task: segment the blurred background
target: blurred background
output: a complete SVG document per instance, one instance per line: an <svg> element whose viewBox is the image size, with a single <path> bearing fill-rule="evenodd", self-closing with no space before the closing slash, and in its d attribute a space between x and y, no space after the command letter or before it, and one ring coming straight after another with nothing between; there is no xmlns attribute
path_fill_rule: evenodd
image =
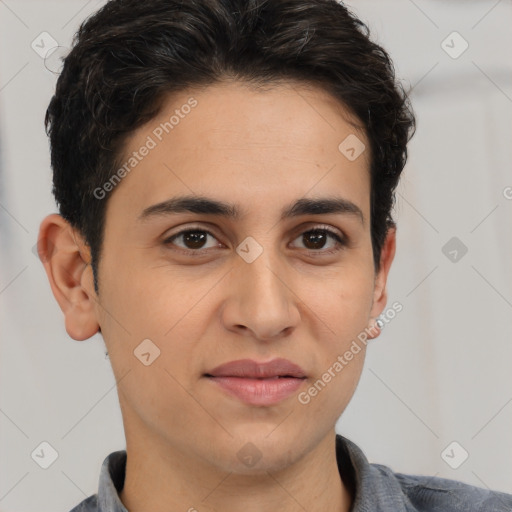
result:
<svg viewBox="0 0 512 512"><path fill-rule="evenodd" d="M353 399L337 424L337 431L360 445L370 461L384 464L398 472L441 476L512 494L512 56L512 2L508 0L355 0L345 3L370 26L372 37L389 51L405 90L409 90L418 122L417 133L410 144L409 159L396 195L397 253L389 276L389 306L398 300L404 307L384 328L381 336L369 343L365 370ZM104 1L0 0L0 475L0 512L67 511L97 490L101 463L110 452L126 448L114 377L100 334L80 343L66 334L63 315L53 295L35 248L41 218L57 210L52 194L49 148L42 121L55 86L58 57L66 51L80 22L103 5ZM56 453L56 460L45 470L35 453ZM62 46L46 61L42 58L49 47Z"/></svg>

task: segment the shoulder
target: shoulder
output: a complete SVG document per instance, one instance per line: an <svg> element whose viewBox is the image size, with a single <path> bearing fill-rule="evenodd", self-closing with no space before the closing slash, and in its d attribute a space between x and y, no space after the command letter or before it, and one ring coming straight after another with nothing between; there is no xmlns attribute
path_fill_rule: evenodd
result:
<svg viewBox="0 0 512 512"><path fill-rule="evenodd" d="M389 466L369 462L364 453L355 443L338 434L337 439L337 458L340 474L349 484L354 492L354 512L373 511L412 512L512 512L512 494L487 489L444 478L394 472Z"/></svg>
<svg viewBox="0 0 512 512"><path fill-rule="evenodd" d="M512 512L512 494L486 489L450 479L392 472L389 468L376 464L371 464L390 477L396 479L402 490L403 494L413 507L411 510L421 512Z"/></svg>

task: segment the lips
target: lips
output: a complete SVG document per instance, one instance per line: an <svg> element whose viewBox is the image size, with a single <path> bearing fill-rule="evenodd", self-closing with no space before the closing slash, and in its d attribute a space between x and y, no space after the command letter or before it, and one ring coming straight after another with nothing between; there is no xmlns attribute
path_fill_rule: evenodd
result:
<svg viewBox="0 0 512 512"><path fill-rule="evenodd" d="M281 358L277 358L270 361L262 363L249 359L236 360L221 365L211 370L204 375L208 377L236 377L254 379L266 379L290 377L302 379L306 378L306 372L299 366L286 359Z"/></svg>
<svg viewBox="0 0 512 512"><path fill-rule="evenodd" d="M304 384L306 377L304 370L299 366L286 359L279 358L263 363L248 359L234 361L218 366L204 375L207 379L224 392L240 401L252 406L272 406L294 395Z"/></svg>

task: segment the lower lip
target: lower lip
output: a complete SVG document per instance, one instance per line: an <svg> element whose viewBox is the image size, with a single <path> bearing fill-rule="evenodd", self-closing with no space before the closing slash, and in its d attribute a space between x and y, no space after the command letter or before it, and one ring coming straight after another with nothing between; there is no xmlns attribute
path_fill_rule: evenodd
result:
<svg viewBox="0 0 512 512"><path fill-rule="evenodd" d="M300 387L305 379L293 378L260 379L233 377L208 377L208 379L215 382L230 394L251 405L271 405L277 403L295 393Z"/></svg>

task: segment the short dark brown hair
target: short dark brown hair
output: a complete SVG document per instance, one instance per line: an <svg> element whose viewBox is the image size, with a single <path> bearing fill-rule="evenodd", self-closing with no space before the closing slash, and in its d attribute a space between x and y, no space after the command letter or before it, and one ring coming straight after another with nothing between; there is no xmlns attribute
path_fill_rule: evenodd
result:
<svg viewBox="0 0 512 512"><path fill-rule="evenodd" d="M99 294L98 269L104 232L106 201L96 198L93 191L108 181L118 167L124 139L134 130L157 115L167 94L196 86L207 86L227 79L245 81L258 87L291 79L317 85L330 93L362 122L371 147L371 233L375 270L379 269L381 250L389 227L394 225L391 213L395 198L394 192L407 158L407 144L415 129L415 118L404 89L396 79L393 65L386 51L371 40L368 27L337 0L111 0L81 25L74 38L72 49L66 58L45 118L46 131L50 137L54 195L61 215L83 235L90 248L95 290Z"/></svg>

